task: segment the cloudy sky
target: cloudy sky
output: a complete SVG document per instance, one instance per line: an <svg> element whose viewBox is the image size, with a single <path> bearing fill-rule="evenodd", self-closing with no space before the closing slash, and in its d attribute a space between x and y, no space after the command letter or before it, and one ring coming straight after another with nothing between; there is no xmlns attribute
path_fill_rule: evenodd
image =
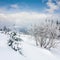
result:
<svg viewBox="0 0 60 60"><path fill-rule="evenodd" d="M10 22L16 23L18 25L24 25L28 24L33 23L33 22L38 23L45 20L46 19L52 19L57 20L58 19L59 21L60 17L59 18L60 14L60 0L0 0L0 20L2 24L3 22L7 24L8 24L8 20Z"/></svg>

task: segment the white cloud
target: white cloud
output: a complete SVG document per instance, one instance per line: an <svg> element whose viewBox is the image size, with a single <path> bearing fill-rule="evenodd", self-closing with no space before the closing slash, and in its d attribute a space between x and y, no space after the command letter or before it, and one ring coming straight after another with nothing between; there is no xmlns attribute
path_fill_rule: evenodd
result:
<svg viewBox="0 0 60 60"><path fill-rule="evenodd" d="M8 13L17 11L17 12L21 10L19 8L21 7L17 4L12 4L7 6L1 7L0 8L0 13Z"/></svg>
<svg viewBox="0 0 60 60"><path fill-rule="evenodd" d="M49 12L49 13L53 13L57 10L60 9L60 1L56 0L55 2L57 3L56 5L53 1L52 3L53 0L48 0L47 5L49 8L45 10Z"/></svg>
<svg viewBox="0 0 60 60"><path fill-rule="evenodd" d="M15 9L19 8L19 5L17 4L13 4L11 5L10 6L10 7Z"/></svg>
<svg viewBox="0 0 60 60"><path fill-rule="evenodd" d="M53 14L52 16L51 14L41 14L41 13L37 13L37 12L19 12L19 13L9 13L9 14L6 14L6 13L0 13L0 20L5 23L7 21L7 24L9 24L11 21L12 23L16 23L17 25L24 26L27 25L28 26L29 24L33 24L33 23L40 23L40 22L44 22L46 19L53 19L54 20L60 19L59 15L58 15L57 14L55 15ZM9 22L9 23L8 23Z"/></svg>
<svg viewBox="0 0 60 60"><path fill-rule="evenodd" d="M60 9L60 1L57 1L57 5L59 6Z"/></svg>
<svg viewBox="0 0 60 60"><path fill-rule="evenodd" d="M20 25L24 25L32 23L37 23L41 21L43 18L43 20L46 19L47 16L45 14L41 14L34 12L21 12L19 13L13 13L7 14L1 13L0 15L0 19L4 21L7 21L15 23L19 25L20 23Z"/></svg>

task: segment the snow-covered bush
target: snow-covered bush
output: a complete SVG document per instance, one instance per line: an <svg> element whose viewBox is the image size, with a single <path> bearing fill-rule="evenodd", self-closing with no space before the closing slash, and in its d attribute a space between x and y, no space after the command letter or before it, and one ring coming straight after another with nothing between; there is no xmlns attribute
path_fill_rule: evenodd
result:
<svg viewBox="0 0 60 60"><path fill-rule="evenodd" d="M51 24L38 25L34 24L36 25L33 25L29 31L30 34L34 36L36 42L36 46L37 45L44 48L49 49L52 47L55 47L57 43L58 38L57 34L58 28L57 30L57 25L54 23L49 23Z"/></svg>
<svg viewBox="0 0 60 60"><path fill-rule="evenodd" d="M12 32L10 35L10 39L8 41L8 46L10 46L13 50L17 51L22 55L23 55L22 50L22 42L23 40L21 38L17 37L17 36L16 32Z"/></svg>
<svg viewBox="0 0 60 60"><path fill-rule="evenodd" d="M10 30L11 32L11 29L5 26L0 30L1 32L2 30L4 34L5 32L5 34L9 32Z"/></svg>

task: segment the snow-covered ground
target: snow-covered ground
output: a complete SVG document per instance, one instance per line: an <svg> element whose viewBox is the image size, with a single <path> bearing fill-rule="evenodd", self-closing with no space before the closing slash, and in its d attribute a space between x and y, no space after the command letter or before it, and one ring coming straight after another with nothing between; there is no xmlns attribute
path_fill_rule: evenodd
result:
<svg viewBox="0 0 60 60"><path fill-rule="evenodd" d="M20 55L19 52L16 52L7 45L7 41L9 38L10 37L6 34L2 33L0 33L0 60L60 60L60 56L59 58L60 54L57 53L58 51L60 53L60 51L56 49L55 50L53 49L50 51L47 50L42 48L36 47L34 43L36 42L32 40L34 39L33 38L31 39L30 40L31 37L27 36L29 35L21 35L20 37L24 40L22 44L23 45L22 49L23 47L22 51L24 55L25 56Z"/></svg>

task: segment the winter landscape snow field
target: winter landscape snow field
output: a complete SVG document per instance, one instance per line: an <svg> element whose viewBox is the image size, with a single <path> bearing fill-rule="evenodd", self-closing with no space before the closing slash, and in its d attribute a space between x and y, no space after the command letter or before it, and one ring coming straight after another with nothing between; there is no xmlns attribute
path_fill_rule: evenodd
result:
<svg viewBox="0 0 60 60"><path fill-rule="evenodd" d="M59 60L60 58L60 54L59 53L60 51L56 49L51 49L51 51L47 50L43 48L36 47L34 44L33 39L32 41L33 37L32 39L28 39L30 38L29 35L25 35L21 34L21 38L24 40L22 44L23 48L22 46L22 51L24 55L24 56L21 55L17 52L16 52L7 45L7 42L9 38L9 35L8 34L0 33L0 60Z"/></svg>
<svg viewBox="0 0 60 60"><path fill-rule="evenodd" d="M60 0L0 0L0 60L60 60Z"/></svg>

